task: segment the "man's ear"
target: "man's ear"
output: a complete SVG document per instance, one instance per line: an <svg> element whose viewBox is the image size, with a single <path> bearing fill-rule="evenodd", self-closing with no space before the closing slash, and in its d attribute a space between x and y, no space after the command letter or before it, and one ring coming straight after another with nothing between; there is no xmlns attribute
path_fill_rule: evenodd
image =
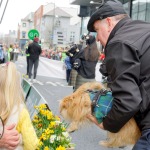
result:
<svg viewBox="0 0 150 150"><path fill-rule="evenodd" d="M107 17L106 19L108 27L108 32L111 32L113 28L113 19L111 17Z"/></svg>

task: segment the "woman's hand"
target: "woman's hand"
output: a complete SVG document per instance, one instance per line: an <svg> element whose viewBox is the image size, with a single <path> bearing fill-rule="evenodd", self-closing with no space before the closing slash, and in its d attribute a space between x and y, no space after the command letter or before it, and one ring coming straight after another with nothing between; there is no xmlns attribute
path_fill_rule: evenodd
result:
<svg viewBox="0 0 150 150"><path fill-rule="evenodd" d="M97 120L92 114L88 114L87 117L89 120L95 124L102 129L104 129L103 124L104 123L100 123L100 125Z"/></svg>
<svg viewBox="0 0 150 150"><path fill-rule="evenodd" d="M17 125L13 124L4 128L4 133L1 139L0 140L0 149L3 148L5 148L9 150L14 150L17 146L19 143L19 135L18 131L15 130L15 126Z"/></svg>

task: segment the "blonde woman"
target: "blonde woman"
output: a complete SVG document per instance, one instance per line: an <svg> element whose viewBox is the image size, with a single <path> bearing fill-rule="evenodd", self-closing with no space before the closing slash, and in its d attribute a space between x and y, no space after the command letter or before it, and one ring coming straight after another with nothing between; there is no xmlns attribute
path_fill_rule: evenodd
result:
<svg viewBox="0 0 150 150"><path fill-rule="evenodd" d="M4 126L8 126L12 124L16 124L16 129L20 134L20 142L16 149L14 150L35 150L38 143L38 140L35 132L31 122L29 114L24 103L24 99L23 92L21 85L21 81L19 72L18 72L14 63L12 62L11 62L1 65L0 66L0 75L1 73L0 82L0 107L1 105L0 111L0 115L4 122ZM7 150L4 148L0 148L2 150Z"/></svg>

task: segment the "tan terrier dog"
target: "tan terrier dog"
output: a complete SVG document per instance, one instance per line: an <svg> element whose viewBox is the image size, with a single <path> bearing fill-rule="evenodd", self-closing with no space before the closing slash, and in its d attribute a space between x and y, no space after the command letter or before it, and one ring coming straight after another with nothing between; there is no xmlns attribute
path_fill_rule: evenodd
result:
<svg viewBox="0 0 150 150"><path fill-rule="evenodd" d="M91 105L92 103L90 99L89 93L85 92L86 91L89 89L94 90L100 90L104 87L98 82L87 82L79 87L75 92L61 100L60 103L60 113L63 117L65 119L71 122L68 128L68 132L72 132L76 130L81 126L83 126L88 123L90 122L88 118L87 117L88 114L92 114L92 109ZM108 139L106 141L102 141L101 140L100 145L108 147L120 147L135 144L139 138L141 134L141 133L134 119L132 117L121 129L119 132L115 133L108 132L107 137L108 135Z"/></svg>

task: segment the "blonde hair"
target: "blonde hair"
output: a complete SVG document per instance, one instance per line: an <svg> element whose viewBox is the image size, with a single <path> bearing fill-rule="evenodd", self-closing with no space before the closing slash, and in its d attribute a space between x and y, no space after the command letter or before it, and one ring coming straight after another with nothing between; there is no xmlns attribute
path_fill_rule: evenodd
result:
<svg viewBox="0 0 150 150"><path fill-rule="evenodd" d="M21 83L21 78L20 74L17 70L15 64L12 62L7 63L9 64L4 64L0 65L0 98L0 115L5 123L11 112L14 107L18 105L18 109L21 103L23 103L24 99L23 88L22 90Z"/></svg>

